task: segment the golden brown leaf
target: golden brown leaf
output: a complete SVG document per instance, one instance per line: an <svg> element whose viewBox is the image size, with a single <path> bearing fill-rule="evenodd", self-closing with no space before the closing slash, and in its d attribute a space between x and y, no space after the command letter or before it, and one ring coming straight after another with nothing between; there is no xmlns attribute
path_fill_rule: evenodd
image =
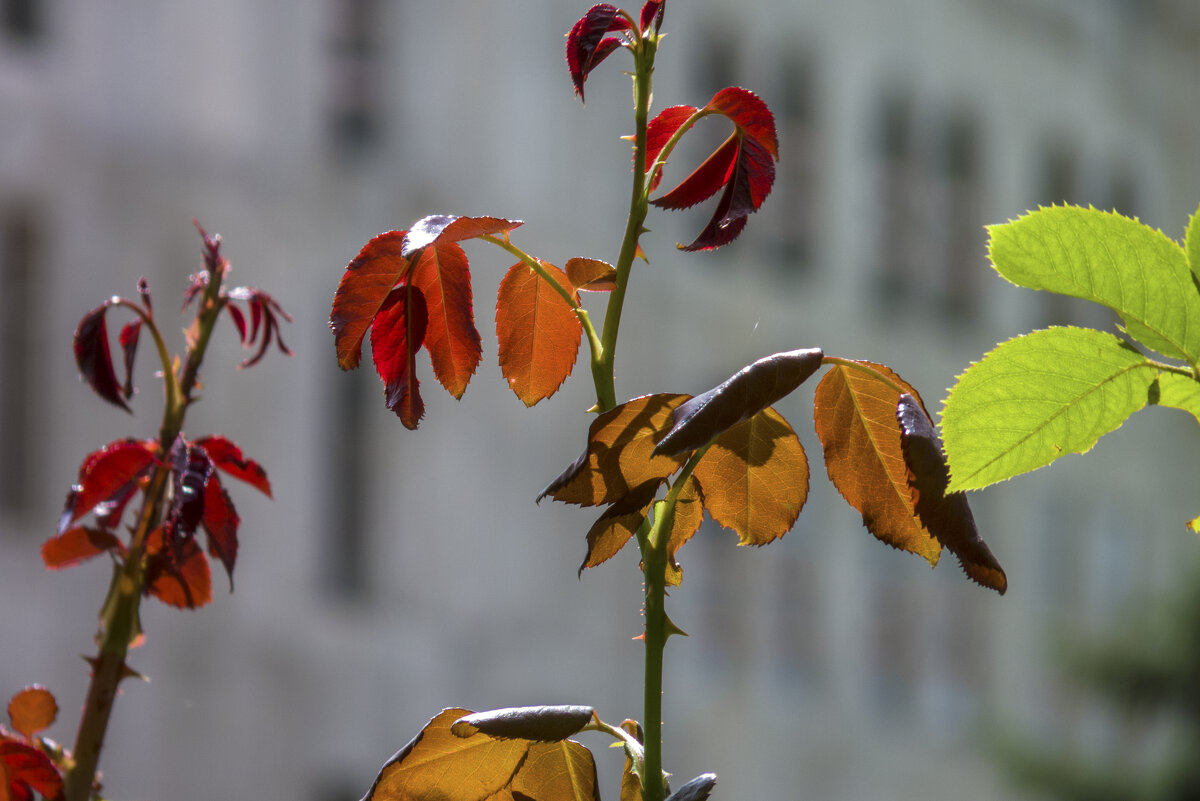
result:
<svg viewBox="0 0 1200 801"><path fill-rule="evenodd" d="M500 367L512 390L527 407L555 393L570 374L577 357L583 327L574 311L552 285L524 263L519 263L510 268L500 285L495 308ZM542 261L542 265L561 287L571 291L568 276L552 264Z"/></svg>
<svg viewBox="0 0 1200 801"><path fill-rule="evenodd" d="M50 691L38 685L33 685L25 688L12 697L8 706L8 713L13 729L27 738L31 738L37 733L49 727L55 721L58 711L57 702Z"/></svg>
<svg viewBox="0 0 1200 801"><path fill-rule="evenodd" d="M542 742L532 744L511 785L514 798L542 799L557 801L599 801L596 770L592 753L579 743L569 740L555 742Z"/></svg>
<svg viewBox="0 0 1200 801"><path fill-rule="evenodd" d="M778 412L769 407L750 418L728 429L715 440L697 464L693 475L699 482L706 508L715 521L739 534L739 545L764 545L785 535L794 524L807 498L809 486L809 468L804 449L792 428Z"/></svg>
<svg viewBox="0 0 1200 801"><path fill-rule="evenodd" d="M817 434L822 442L827 470L831 480L848 503L862 514L864 524L875 537L894 547L920 555L934 565L940 556L941 544L917 518L908 482L908 470L902 452L896 412L900 393L883 380L864 371L835 363L818 385L814 397L814 416ZM918 392L886 366L867 362L859 363L881 374L919 400Z"/></svg>
<svg viewBox="0 0 1200 801"><path fill-rule="evenodd" d="M613 266L604 261L590 258L575 257L568 260L566 264L566 273L572 286L577 290L600 292L607 292L615 289L617 273Z"/></svg>

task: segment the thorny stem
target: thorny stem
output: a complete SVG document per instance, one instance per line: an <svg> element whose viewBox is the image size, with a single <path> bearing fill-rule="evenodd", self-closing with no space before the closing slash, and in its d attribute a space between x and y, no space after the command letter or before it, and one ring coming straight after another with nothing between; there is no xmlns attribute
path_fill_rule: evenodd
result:
<svg viewBox="0 0 1200 801"><path fill-rule="evenodd" d="M170 474L168 453L182 430L185 416L214 325L225 302L220 293L227 265L217 252L219 241L205 236L209 277L193 327L182 376L176 377L156 326L148 316L141 315L148 322L164 362L165 402L154 469L147 484L128 553L123 564L116 564L108 595L100 613L99 649L96 657L90 660L92 673L70 763L64 779L64 801L87 801L92 795L99 760L119 682L132 673L124 662L128 649L141 640L139 612L145 575L144 555L147 536L161 524L163 503Z"/></svg>

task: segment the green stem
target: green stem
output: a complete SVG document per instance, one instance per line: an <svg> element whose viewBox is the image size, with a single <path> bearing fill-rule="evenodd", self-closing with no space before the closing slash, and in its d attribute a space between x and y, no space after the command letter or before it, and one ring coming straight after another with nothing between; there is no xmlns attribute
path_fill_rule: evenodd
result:
<svg viewBox="0 0 1200 801"><path fill-rule="evenodd" d="M177 378L160 335L150 316L127 302L120 304L134 309L150 327L164 365L164 408L155 467L147 484L128 552L123 563L115 564L111 585L100 615L101 627L97 636L99 649L96 657L90 661L92 673L72 753L72 759L64 778L64 801L86 801L92 796L97 768L119 683L130 672L125 660L129 648L140 639L140 607L145 575L144 553L147 537L161 524L164 501L171 471L168 462L169 451L182 430L185 416L212 331L225 300L219 295L224 273L223 263L218 263L211 273L194 325L194 334L181 378Z"/></svg>
<svg viewBox="0 0 1200 801"><path fill-rule="evenodd" d="M665 605L668 563L668 544L673 524L675 507L680 493L708 446L693 453L663 500L655 504L653 522L647 534L638 540L641 545L645 587L644 636L645 650L643 716L644 742L644 770L641 775L643 801L663 801L665 794L665 777L662 761L662 706L665 646L667 638L675 631L666 614Z"/></svg>
<svg viewBox="0 0 1200 801"><path fill-rule="evenodd" d="M616 286L610 295L603 327L599 358L593 360L592 369L597 396L597 410L603 412L616 406L614 372L616 347L622 311L632 265L637 255L638 243L648 211L648 196L646 190L646 133L652 90L653 65L657 46L657 37L652 35L641 39L633 51L635 63L634 84L635 115L634 160L630 205L624 236L616 265Z"/></svg>
<svg viewBox="0 0 1200 801"><path fill-rule="evenodd" d="M820 362L824 365L831 364L846 367L863 373L879 381L898 393L903 394L910 391L883 373L875 369L868 364L854 360L830 356L824 356Z"/></svg>

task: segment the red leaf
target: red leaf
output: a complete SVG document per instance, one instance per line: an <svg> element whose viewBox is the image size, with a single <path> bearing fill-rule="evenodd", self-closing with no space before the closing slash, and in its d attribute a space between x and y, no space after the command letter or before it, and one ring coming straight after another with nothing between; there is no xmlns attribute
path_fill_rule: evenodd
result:
<svg viewBox="0 0 1200 801"><path fill-rule="evenodd" d="M647 168L655 162L665 145L681 126L694 114L699 110L694 107L686 105L678 105L664 109L647 125L646 164ZM654 191L661 180L662 175L661 171L653 176L649 191Z"/></svg>
<svg viewBox="0 0 1200 801"><path fill-rule="evenodd" d="M695 241L680 248L689 251L714 249L732 241L745 226L747 216L760 208L773 186L778 149L773 115L760 98L745 89L732 87L720 90L701 111L706 114L722 114L736 125L735 133L673 190L651 202L663 208L676 209L689 207L710 197L723 186L724 191L711 220ZM655 156L666 141L686 120L681 106L659 115L663 120L655 132ZM651 184L658 184L656 174Z"/></svg>
<svg viewBox="0 0 1200 801"><path fill-rule="evenodd" d="M640 16L640 27L643 32L647 31L652 24L656 32L660 30L663 21L665 9L665 0L648 0L643 6Z"/></svg>
<svg viewBox="0 0 1200 801"><path fill-rule="evenodd" d="M44 563L48 569L62 569L79 564L105 552L112 551L124 554L124 548L119 539L109 531L79 526L71 528L61 534L46 541L43 545L41 551Z"/></svg>
<svg viewBox="0 0 1200 801"><path fill-rule="evenodd" d="M69 515L65 513L59 527L64 528L92 510L98 505L115 497L129 484L137 479L153 462L158 443L153 440L140 440L126 439L116 441L88 455L80 469L78 487L69 498L70 507Z"/></svg>
<svg viewBox="0 0 1200 801"><path fill-rule="evenodd" d="M122 348L124 360L125 380L122 390L125 400L130 399L134 393L132 379L134 360L139 339L142 320L138 318L122 327L119 337L119 342Z"/></svg>
<svg viewBox="0 0 1200 801"><path fill-rule="evenodd" d="M420 250L431 245L439 246L468 239L508 232L522 225L522 221L491 217L463 217L452 215L430 215L415 222L404 238L402 255L409 260Z"/></svg>
<svg viewBox="0 0 1200 801"><path fill-rule="evenodd" d="M584 85L589 73L615 49L624 44L620 39L604 36L611 31L629 30L629 22L623 17L618 15L618 9L611 4L603 3L591 7L582 18L578 20L567 35L566 56L569 72L576 92L584 101Z"/></svg>
<svg viewBox="0 0 1200 801"><path fill-rule="evenodd" d="M190 609L203 606L212 601L210 571L208 561L193 537L188 537L164 542L163 527L152 531L146 542L147 562L144 592L174 607Z"/></svg>
<svg viewBox="0 0 1200 801"><path fill-rule="evenodd" d="M482 351L480 337L474 323L468 259L457 243L439 243L434 247L424 248L413 266L410 283L424 295L428 314L428 320L423 344L430 354L435 376L453 397L460 399L481 358Z"/></svg>
<svg viewBox="0 0 1200 801"><path fill-rule="evenodd" d="M368 242L349 265L340 282L334 297L329 324L335 336L335 347L339 366L345 370L355 368L360 360L363 339L388 295L409 269L409 261L401 255L405 231L393 231L379 235Z"/></svg>
<svg viewBox="0 0 1200 801"><path fill-rule="evenodd" d="M372 330L372 353L378 373L386 385L386 406L397 414L408 429L415 429L424 413L424 408L419 391L419 384L415 375L415 355L425 337L427 325L426 301L420 290L406 285L392 292L378 314Z"/></svg>
<svg viewBox="0 0 1200 801"><path fill-rule="evenodd" d="M940 440L927 414L913 396L906 393L899 395L896 414L900 429L902 450L908 469L908 482L912 492L915 512L921 523L949 550L954 553L968 577L980 584L1004 594L1008 585L1005 573L979 534L965 495L959 491L946 495L949 475Z"/></svg>
<svg viewBox="0 0 1200 801"><path fill-rule="evenodd" d="M207 536L208 548L210 554L218 558L226 569L229 579L231 593L233 589L232 574L238 551L238 530L240 519L228 494L222 486L216 473L212 473L205 487L204 513L202 523Z"/></svg>
<svg viewBox="0 0 1200 801"><path fill-rule="evenodd" d="M528 407L555 393L570 374L577 357L583 327L574 311L554 288L535 271L522 262L511 267L500 285L497 299L496 319L500 367L512 390ZM569 291L570 282L566 274L550 263L542 262L542 266L554 277L559 285Z"/></svg>
<svg viewBox="0 0 1200 801"><path fill-rule="evenodd" d="M260 361L266 352L272 341L276 342L280 351L287 355L293 355L290 349L283 340L280 331L279 317L291 323L293 318L268 294L256 288L250 287L237 287L228 291L227 298L245 301L251 313L251 327L247 336L244 320L236 308L228 303L225 307L240 333L243 346L250 347L256 339L261 340L257 351L238 365L239 369L252 366Z"/></svg>
<svg viewBox="0 0 1200 801"><path fill-rule="evenodd" d="M37 748L0 733L0 780L6 784L0 791L15 801L32 801L34 791L47 799L57 800L62 798L62 779L54 765L46 754Z"/></svg>
<svg viewBox="0 0 1200 801"><path fill-rule="evenodd" d="M106 303L90 311L83 317L75 331L73 345L77 365L84 380L104 399L128 412L132 412L122 397L121 386L118 382L113 365L105 318L109 304Z"/></svg>
<svg viewBox="0 0 1200 801"><path fill-rule="evenodd" d="M211 435L194 440L194 444L204 448L215 466L222 471L251 485L269 497L272 495L269 481L265 471L257 462L245 458L239 446L223 436Z"/></svg>

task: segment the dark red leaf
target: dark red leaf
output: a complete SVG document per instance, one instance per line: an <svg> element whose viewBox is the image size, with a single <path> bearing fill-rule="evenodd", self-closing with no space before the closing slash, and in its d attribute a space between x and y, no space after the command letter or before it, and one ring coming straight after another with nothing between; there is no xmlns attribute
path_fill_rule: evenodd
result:
<svg viewBox="0 0 1200 801"><path fill-rule="evenodd" d="M225 306L239 332L244 347L251 347L256 339L260 342L256 352L239 364L239 369L252 366L260 361L266 352L272 341L276 342L280 351L287 355L292 355L290 348L286 345L281 336L279 318L292 322L292 318L273 297L258 289L251 287L237 287L228 291L227 298L246 302L251 314L251 326L247 335L244 319L235 307L229 304Z"/></svg>
<svg viewBox="0 0 1200 801"><path fill-rule="evenodd" d="M369 241L349 265L340 282L334 298L329 324L335 336L335 345L339 367L346 370L356 367L360 361L362 343L378 312L392 290L409 269L409 261L401 255L405 231L392 231L378 236Z"/></svg>
<svg viewBox="0 0 1200 801"><path fill-rule="evenodd" d="M160 527L152 532L146 541L146 580L143 593L156 597L171 606L189 609L201 607L211 602L211 576L208 561L193 537L177 538Z"/></svg>
<svg viewBox="0 0 1200 801"><path fill-rule="evenodd" d="M468 239L510 231L522 225L522 221L491 217L463 217L452 215L430 215L419 220L412 225L403 241L402 256L409 260L419 251L431 245L439 246Z"/></svg>
<svg viewBox="0 0 1200 801"><path fill-rule="evenodd" d="M664 18L665 6L665 0L648 0L643 6L640 16L640 27L643 32L647 31L652 24L656 33L660 30Z"/></svg>
<svg viewBox="0 0 1200 801"><path fill-rule="evenodd" d="M90 311L82 318L74 335L74 351L77 365L84 380L104 399L128 412L132 411L125 402L113 366L105 318L109 304L106 303Z"/></svg>
<svg viewBox="0 0 1200 801"><path fill-rule="evenodd" d="M92 510L98 505L117 496L131 483L137 480L153 462L158 443L153 440L140 440L127 439L116 441L89 455L81 466L78 485L68 497L69 515L65 510L60 525L60 531Z"/></svg>
<svg viewBox="0 0 1200 801"><path fill-rule="evenodd" d="M583 17L576 22L567 36L566 56L569 72L577 94L584 100L584 85L589 73L609 54L624 43L618 39L610 37L606 39L605 35L611 31L629 30L629 22L622 16L618 16L618 9L611 4L603 3L591 7Z"/></svg>
<svg viewBox="0 0 1200 801"><path fill-rule="evenodd" d="M900 394L896 412L901 434L901 446L909 472L908 481L912 491L915 511L921 522L947 549L954 553L968 577L980 584L1004 594L1008 585L1005 573L978 532L965 495L960 492L945 494L949 475L940 439L924 409L910 394Z"/></svg>
<svg viewBox="0 0 1200 801"><path fill-rule="evenodd" d="M205 488L214 468L211 460L204 448L187 445L180 436L171 451L171 458L174 486L171 506L166 516L180 534L190 538L203 519L206 499Z"/></svg>
<svg viewBox="0 0 1200 801"><path fill-rule="evenodd" d="M4 795L18 801L32 801L34 791L44 798L54 801L62 798L62 779L54 765L46 754L33 746L0 732L0 781L5 781Z"/></svg>
<svg viewBox="0 0 1200 801"><path fill-rule="evenodd" d="M446 390L455 398L461 398L481 358L482 350L480 336L474 324L469 267L466 255L456 243L438 243L435 247L424 248L413 264L410 283L423 294L427 311L427 323L423 345L429 352L435 375Z"/></svg>
<svg viewBox="0 0 1200 801"><path fill-rule="evenodd" d="M671 428L655 447L653 453L676 456L698 449L728 429L749 418L792 392L821 366L824 353L819 349L801 349L777 353L759 360L744 368L716 387L684 402L673 410Z"/></svg>
<svg viewBox="0 0 1200 801"><path fill-rule="evenodd" d="M470 714L460 718L451 725L451 733L459 737L467 737L480 733L499 738L514 738L544 742L551 742L563 740L577 733L590 723L594 714L593 708L586 706L532 706L500 709Z"/></svg>
<svg viewBox="0 0 1200 801"><path fill-rule="evenodd" d="M238 551L238 530L240 519L228 494L222 486L216 472L210 475L205 488L205 497L202 523L206 533L209 553L219 559L225 568L230 582L230 591L234 590L232 574Z"/></svg>
<svg viewBox="0 0 1200 801"><path fill-rule="evenodd" d="M774 159L778 159L778 146L774 118L768 106L754 93L739 87L728 87L717 92L705 108L728 117L736 126L743 137L757 143Z"/></svg>
<svg viewBox="0 0 1200 801"><path fill-rule="evenodd" d="M679 248L686 251L712 250L733 241L745 226L749 214L757 210L769 192L774 180L775 172L774 161L757 143L746 138L739 144L737 160L733 172L725 186L725 190L707 226L691 244Z"/></svg>
<svg viewBox="0 0 1200 801"><path fill-rule="evenodd" d="M269 481L265 471L257 462L245 458L239 446L223 436L211 435L194 440L194 444L204 448L216 468L251 485L269 497L272 495Z"/></svg>
<svg viewBox="0 0 1200 801"><path fill-rule="evenodd" d="M56 570L74 566L106 552L124 553L123 545L117 537L109 531L86 527L76 526L44 542L41 550L43 561L47 568Z"/></svg>
<svg viewBox="0 0 1200 801"><path fill-rule="evenodd" d="M419 392L419 384L415 375L415 356L425 337L427 325L427 312L425 298L418 288L405 285L392 292L380 310L372 328L372 355L378 372L386 386L386 406L395 412L407 428L415 430L425 409Z"/></svg>
<svg viewBox="0 0 1200 801"><path fill-rule="evenodd" d="M138 318L122 327L119 337L119 342L122 348L124 360L125 380L122 390L125 400L130 399L134 393L132 379L134 361L141 328L142 320Z"/></svg>
<svg viewBox="0 0 1200 801"><path fill-rule="evenodd" d="M739 139L736 133L731 136L683 181L668 193L652 201L655 206L670 210L675 210L688 208L711 197L728 184L734 172L739 150Z"/></svg>

